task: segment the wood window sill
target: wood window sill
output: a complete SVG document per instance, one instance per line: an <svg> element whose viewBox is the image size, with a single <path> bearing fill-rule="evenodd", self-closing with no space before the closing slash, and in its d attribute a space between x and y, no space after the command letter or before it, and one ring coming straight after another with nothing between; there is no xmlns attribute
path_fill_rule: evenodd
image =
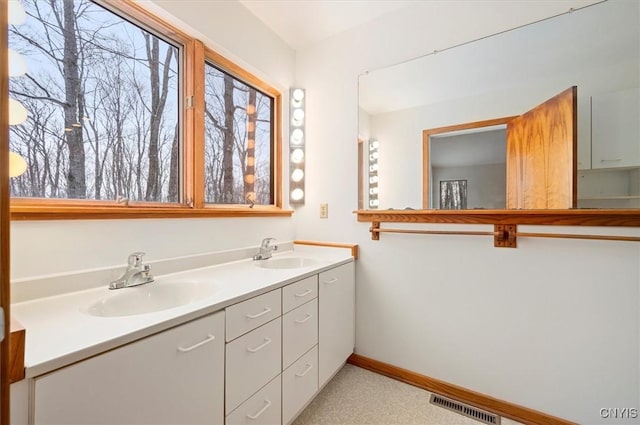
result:
<svg viewBox="0 0 640 425"><path fill-rule="evenodd" d="M39 206L11 205L11 221L28 220L34 221L38 220L105 219L129 219L202 218L254 217L291 216L294 211L273 207L218 207L192 208L180 206L168 207L134 206L82 206L78 205L68 206Z"/></svg>

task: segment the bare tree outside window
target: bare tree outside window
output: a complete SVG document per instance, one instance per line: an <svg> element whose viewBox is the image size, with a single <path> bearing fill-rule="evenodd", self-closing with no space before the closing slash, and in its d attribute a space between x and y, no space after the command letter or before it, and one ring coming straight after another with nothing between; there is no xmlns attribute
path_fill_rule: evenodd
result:
<svg viewBox="0 0 640 425"><path fill-rule="evenodd" d="M273 98L270 97L213 66L206 63L205 70L205 202L220 204L254 204L267 205L274 204L272 170L273 138L272 125Z"/></svg>
<svg viewBox="0 0 640 425"><path fill-rule="evenodd" d="M23 176L11 180L11 192L14 197L109 200L121 197L136 201L180 202L179 173L179 48L88 0L22 0L28 17L23 25L9 27L9 46L27 58L28 74L10 79L10 94L26 107L29 117L26 123L11 127L10 149L19 153L27 160L28 168Z"/></svg>

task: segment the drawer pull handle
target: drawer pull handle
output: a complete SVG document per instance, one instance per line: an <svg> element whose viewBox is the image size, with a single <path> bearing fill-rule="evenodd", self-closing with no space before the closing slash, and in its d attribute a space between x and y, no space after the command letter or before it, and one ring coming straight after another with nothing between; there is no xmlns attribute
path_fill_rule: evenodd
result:
<svg viewBox="0 0 640 425"><path fill-rule="evenodd" d="M604 162L615 162L622 161L622 158L618 158L616 159L602 159L599 161Z"/></svg>
<svg viewBox="0 0 640 425"><path fill-rule="evenodd" d="M197 348L214 340L216 336L209 334L208 334L206 339L189 347L177 347L178 351L183 352L188 352L193 350Z"/></svg>
<svg viewBox="0 0 640 425"><path fill-rule="evenodd" d="M311 314L307 314L304 319L298 319L294 320L295 323L300 324L307 322L308 320L312 318L312 316Z"/></svg>
<svg viewBox="0 0 640 425"><path fill-rule="evenodd" d="M265 399L265 405L263 408L253 415L248 414L246 415L248 419L254 420L260 417L271 405L272 404L270 400Z"/></svg>
<svg viewBox="0 0 640 425"><path fill-rule="evenodd" d="M271 308L267 307L265 307L265 309L261 312L253 315L249 314L246 315L246 317L250 319L254 319L262 316L272 311Z"/></svg>
<svg viewBox="0 0 640 425"><path fill-rule="evenodd" d="M272 342L272 340L268 338L264 337L265 342L264 343L254 348L247 347L247 351L254 353L260 350L265 347Z"/></svg>
<svg viewBox="0 0 640 425"><path fill-rule="evenodd" d="M300 373L296 373L295 376L300 377L302 377L306 375L313 367L311 364L307 363L304 371Z"/></svg>
<svg viewBox="0 0 640 425"><path fill-rule="evenodd" d="M322 282L326 284L331 284L336 283L339 279L336 277L333 278L327 281Z"/></svg>
<svg viewBox="0 0 640 425"><path fill-rule="evenodd" d="M307 289L307 290L301 293L295 293L294 296L297 297L303 297L311 293L312 291L312 289Z"/></svg>

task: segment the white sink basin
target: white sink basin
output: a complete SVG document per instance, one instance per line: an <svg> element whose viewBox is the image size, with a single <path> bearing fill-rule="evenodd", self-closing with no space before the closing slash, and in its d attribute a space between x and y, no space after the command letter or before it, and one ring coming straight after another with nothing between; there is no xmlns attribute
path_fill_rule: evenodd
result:
<svg viewBox="0 0 640 425"><path fill-rule="evenodd" d="M215 283L204 281L186 281L182 282L153 282L135 287L118 289L115 295L103 298L90 306L84 311L91 316L110 317L129 316L160 311L188 304L207 298L215 294L216 288Z"/></svg>
<svg viewBox="0 0 640 425"><path fill-rule="evenodd" d="M275 269L288 269L303 268L317 265L318 261L312 258L299 256L292 256L288 257L273 258L266 260L258 260L255 262L256 266L264 268Z"/></svg>

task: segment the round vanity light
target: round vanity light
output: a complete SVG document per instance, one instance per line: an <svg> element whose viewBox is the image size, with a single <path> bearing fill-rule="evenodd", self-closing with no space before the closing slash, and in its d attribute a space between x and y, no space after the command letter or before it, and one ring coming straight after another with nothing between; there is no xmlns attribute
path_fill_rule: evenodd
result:
<svg viewBox="0 0 640 425"><path fill-rule="evenodd" d="M378 152L373 152L370 156L370 161L375 161L377 160L379 156Z"/></svg>
<svg viewBox="0 0 640 425"><path fill-rule="evenodd" d="M374 140L370 145L370 150L375 150L379 148L379 142L376 140Z"/></svg>
<svg viewBox="0 0 640 425"><path fill-rule="evenodd" d="M369 169L370 172L374 172L378 171L378 164L374 164L370 166Z"/></svg>
<svg viewBox="0 0 640 425"><path fill-rule="evenodd" d="M370 193L371 195L375 195L378 194L378 188L376 187L374 187L370 189Z"/></svg>
<svg viewBox="0 0 640 425"><path fill-rule="evenodd" d="M298 187L291 192L291 199L295 201L300 201L304 196L304 191Z"/></svg>
<svg viewBox="0 0 640 425"><path fill-rule="evenodd" d="M305 95L304 90L298 88L293 91L292 96L293 100L300 102L303 100Z"/></svg>
<svg viewBox="0 0 640 425"><path fill-rule="evenodd" d="M303 179L304 175L304 174L303 170L298 168L293 171L291 175L291 179L295 182L299 182Z"/></svg>
<svg viewBox="0 0 640 425"><path fill-rule="evenodd" d="M291 161L295 163L301 163L304 157L304 152L303 150L298 148L299 149L294 149L292 153L291 154Z"/></svg>
<svg viewBox="0 0 640 425"><path fill-rule="evenodd" d="M378 183L378 176L372 176L371 178L370 176L369 183L372 184Z"/></svg>
<svg viewBox="0 0 640 425"><path fill-rule="evenodd" d="M370 208L371 207L375 207L379 206L379 201L377 199L373 199L369 201Z"/></svg>
<svg viewBox="0 0 640 425"><path fill-rule="evenodd" d="M303 109L297 108L299 109L294 109L293 114L292 113L294 121L299 121L301 122L304 118L305 114Z"/></svg>
<svg viewBox="0 0 640 425"><path fill-rule="evenodd" d="M27 66L23 56L19 53L12 49L8 49L9 77L17 77L25 74L27 70Z"/></svg>
<svg viewBox="0 0 640 425"><path fill-rule="evenodd" d="M25 160L22 156L17 153L10 151L9 154L9 177L16 177L22 175L27 169L27 164Z"/></svg>
<svg viewBox="0 0 640 425"><path fill-rule="evenodd" d="M24 106L20 102L10 98L9 101L9 125L18 125L24 123L28 117L28 113Z"/></svg>
<svg viewBox="0 0 640 425"><path fill-rule="evenodd" d="M296 129L292 131L290 140L292 145L298 145L302 144L302 140L304 135L302 129Z"/></svg>
<svg viewBox="0 0 640 425"><path fill-rule="evenodd" d="M9 0L8 3L8 23L11 25L19 25L25 22L26 17L26 13L24 9L19 0Z"/></svg>

